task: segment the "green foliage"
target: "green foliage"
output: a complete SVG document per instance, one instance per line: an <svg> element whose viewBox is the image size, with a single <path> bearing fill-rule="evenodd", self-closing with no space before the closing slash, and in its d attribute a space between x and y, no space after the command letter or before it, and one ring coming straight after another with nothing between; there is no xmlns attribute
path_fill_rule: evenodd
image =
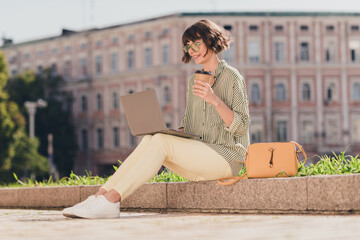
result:
<svg viewBox="0 0 360 240"><path fill-rule="evenodd" d="M149 181L150 183L155 182L181 182L190 181L174 173L166 171L164 171L160 174L155 176L150 180Z"/></svg>
<svg viewBox="0 0 360 240"><path fill-rule="evenodd" d="M345 156L344 152L340 153L342 154L336 155L335 152L333 157L328 157L327 155L320 157L320 161L318 163L307 166L302 165L297 176L323 175L338 174L353 174L360 173L360 158L351 156ZM102 178L97 176L93 176L89 172L84 176L79 176L71 172L69 177L65 177L58 181L54 182L51 178L40 182L29 179L24 182L20 181L14 173L14 176L17 183L7 185L7 187L25 187L48 186L61 186L84 185L101 185L106 183L109 178ZM155 176L150 180L148 181L149 183L158 182L184 182L188 180L174 173L166 171L164 171L160 174ZM239 175L240 175L246 172L245 166L241 171ZM113 166L115 171L119 168L117 166Z"/></svg>
<svg viewBox="0 0 360 240"><path fill-rule="evenodd" d="M74 163L77 148L76 144L75 129L71 122L70 111L65 111L62 106L62 100L68 97L65 93L61 91L61 87L64 83L63 79L59 76L56 76L52 74L51 70L47 69L42 73L35 75L32 71L27 71L10 80L7 88L11 100L17 103L21 108L22 113L27 117L27 111L24 105L25 101L35 101L41 98L46 100L48 104L46 108L38 108L37 110L35 124L35 134L39 139L40 143L39 147L39 151L42 155L47 156L48 142L47 137L49 133L53 134L54 161L58 171L59 171L62 176L69 175Z"/></svg>
<svg viewBox="0 0 360 240"><path fill-rule="evenodd" d="M349 155L345 155L345 152L343 152L338 155L334 153L332 157L325 155L319 158L321 159L315 164L310 164L309 166L305 166L302 163L297 176L323 175L347 174L353 174L360 173L360 160L358 157L358 155L354 157Z"/></svg>
<svg viewBox="0 0 360 240"><path fill-rule="evenodd" d="M6 90L6 86L8 82L6 66L3 54L0 51L0 182L8 182L11 178L11 172L17 172L21 174L31 174L35 177L37 175L44 175L48 172L47 160L37 152L39 143L36 139L29 139L25 131L25 120L16 103L9 100L9 96Z"/></svg>

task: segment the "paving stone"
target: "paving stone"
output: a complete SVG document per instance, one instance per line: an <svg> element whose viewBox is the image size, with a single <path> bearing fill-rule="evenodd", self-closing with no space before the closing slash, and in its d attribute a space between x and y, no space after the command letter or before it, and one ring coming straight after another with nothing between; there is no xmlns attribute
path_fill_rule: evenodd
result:
<svg viewBox="0 0 360 240"><path fill-rule="evenodd" d="M168 183L168 208L193 209L210 209L255 210L306 210L307 205L306 196L306 178L279 178L277 179L251 179L241 180L234 184L226 186L218 185L216 181L210 181L191 183Z"/></svg>
<svg viewBox="0 0 360 240"><path fill-rule="evenodd" d="M127 198L121 202L121 208L143 208L147 209L151 208L158 209L162 209L167 208L166 197L166 183L149 183L144 185L137 190L131 195Z"/></svg>
<svg viewBox="0 0 360 240"><path fill-rule="evenodd" d="M18 206L27 208L36 207L46 208L47 207L65 207L74 205L80 201L80 186L71 186L69 187L41 187L23 188L19 188L18 193L19 191L19 197Z"/></svg>
<svg viewBox="0 0 360 240"><path fill-rule="evenodd" d="M351 174L353 175L316 176L308 177L308 206L309 210L327 210L332 211L349 210L360 210L360 174Z"/></svg>
<svg viewBox="0 0 360 240"><path fill-rule="evenodd" d="M18 188L1 188L0 191L0 207L18 207Z"/></svg>
<svg viewBox="0 0 360 240"><path fill-rule="evenodd" d="M96 240L103 239L110 240L114 239L178 240L190 239L201 240L240 239L250 240L265 239L281 239L302 240L306 239L317 240L355 240L360 239L360 215L334 216L304 215L264 215L220 214L197 214L169 213L163 214L155 213L121 212L119 219L81 219L77 218L71 219L63 217L59 211L0 209L0 240L54 240L77 239Z"/></svg>

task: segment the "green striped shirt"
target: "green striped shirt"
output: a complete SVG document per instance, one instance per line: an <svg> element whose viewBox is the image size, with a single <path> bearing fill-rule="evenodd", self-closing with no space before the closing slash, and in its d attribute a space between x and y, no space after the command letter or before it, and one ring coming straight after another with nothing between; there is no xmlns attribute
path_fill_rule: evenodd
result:
<svg viewBox="0 0 360 240"><path fill-rule="evenodd" d="M184 131L196 134L201 136L201 140L223 157L230 165L233 175L237 175L242 168L246 153L242 147L235 145L239 143L246 148L250 145L249 134L249 130L250 118L248 106L248 100L246 92L246 88L244 79L236 69L230 66L223 60L219 63L215 73L215 81L212 88L214 92L234 113L234 118L229 128L226 126L214 107L206 102L201 98L192 93L192 86L194 85L195 73L191 76L188 83L187 96L187 101L184 115L180 127L184 127Z"/></svg>

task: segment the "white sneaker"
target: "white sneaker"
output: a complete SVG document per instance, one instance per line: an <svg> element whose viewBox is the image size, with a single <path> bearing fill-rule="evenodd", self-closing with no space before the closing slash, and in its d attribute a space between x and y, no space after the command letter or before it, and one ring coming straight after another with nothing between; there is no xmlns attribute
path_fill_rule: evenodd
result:
<svg viewBox="0 0 360 240"><path fill-rule="evenodd" d="M78 216L74 215L74 209L85 204L86 204L91 201L95 199L97 197L94 195L89 196L86 200L85 200L79 203L78 203L75 205L74 206L63 209L62 214L63 215L66 217L76 217Z"/></svg>
<svg viewBox="0 0 360 240"><path fill-rule="evenodd" d="M75 205L71 211L72 215L73 216L83 218L89 218L93 219L100 218L119 218L120 216L120 202L114 203L113 203L109 201L102 195L100 195L92 200L80 205L76 206Z"/></svg>

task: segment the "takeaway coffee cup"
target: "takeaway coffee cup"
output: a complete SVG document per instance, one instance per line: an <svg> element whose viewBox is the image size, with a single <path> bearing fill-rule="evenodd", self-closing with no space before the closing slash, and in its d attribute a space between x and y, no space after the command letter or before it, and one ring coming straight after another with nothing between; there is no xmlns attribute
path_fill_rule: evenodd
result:
<svg viewBox="0 0 360 240"><path fill-rule="evenodd" d="M195 80L202 81L208 83L211 87L213 84L212 75L211 71L197 70L195 73Z"/></svg>

